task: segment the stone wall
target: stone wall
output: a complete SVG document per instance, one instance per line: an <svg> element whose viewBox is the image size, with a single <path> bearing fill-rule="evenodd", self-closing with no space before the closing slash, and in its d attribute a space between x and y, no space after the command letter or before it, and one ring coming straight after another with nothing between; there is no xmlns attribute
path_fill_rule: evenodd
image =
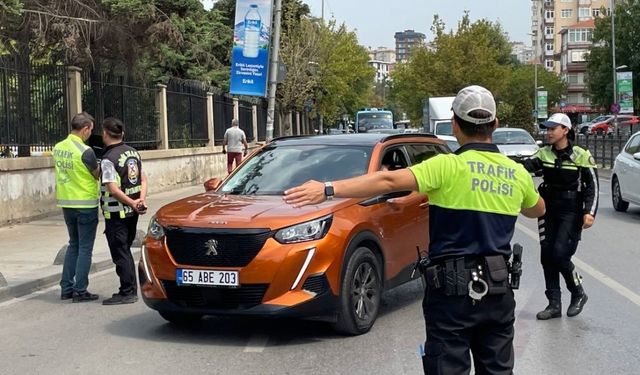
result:
<svg viewBox="0 0 640 375"><path fill-rule="evenodd" d="M55 175L52 158L47 156L37 157L6 159L0 159L0 226L18 222L28 221L54 213L59 211L55 204ZM149 184L149 193L165 191L177 187L189 186L201 183L210 178L226 176L226 155L221 154L221 147L206 148L140 151L143 161L143 169L148 176Z"/></svg>

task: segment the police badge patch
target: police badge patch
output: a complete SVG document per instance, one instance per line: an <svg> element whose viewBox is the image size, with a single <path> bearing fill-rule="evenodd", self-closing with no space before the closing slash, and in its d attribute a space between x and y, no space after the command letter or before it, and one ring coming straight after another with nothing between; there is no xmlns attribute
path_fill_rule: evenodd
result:
<svg viewBox="0 0 640 375"><path fill-rule="evenodd" d="M131 184L137 184L139 176L139 171L138 164L136 159L128 159L126 163L127 167L128 174L128 178Z"/></svg>
<svg viewBox="0 0 640 375"><path fill-rule="evenodd" d="M590 156L589 158L589 162L590 164L595 166L596 164L596 162L593 156Z"/></svg>

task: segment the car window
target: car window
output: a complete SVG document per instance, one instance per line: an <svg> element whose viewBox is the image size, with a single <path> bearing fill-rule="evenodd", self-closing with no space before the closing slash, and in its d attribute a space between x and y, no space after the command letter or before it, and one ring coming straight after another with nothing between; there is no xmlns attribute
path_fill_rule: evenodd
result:
<svg viewBox="0 0 640 375"><path fill-rule="evenodd" d="M409 154L411 159L412 165L420 164L421 162L441 153L445 153L443 149L436 145L416 144L411 145L407 145L406 148Z"/></svg>
<svg viewBox="0 0 640 375"><path fill-rule="evenodd" d="M395 147L385 151L384 155L382 159L380 169L383 170L396 170L405 168L409 166L409 164L404 153L400 147Z"/></svg>
<svg viewBox="0 0 640 375"><path fill-rule="evenodd" d="M493 133L492 138L492 142L497 145L518 144L535 144L535 140L531 136L530 134L525 131L517 131L497 131Z"/></svg>
<svg viewBox="0 0 640 375"><path fill-rule="evenodd" d="M364 146L297 145L284 145L264 148L244 164L218 191L222 193L244 195L280 195L287 189L304 183L310 180L315 180L324 182L345 179L367 173L372 148Z"/></svg>
<svg viewBox="0 0 640 375"><path fill-rule="evenodd" d="M631 139L625 149L625 152L632 155L638 152L640 152L640 135L637 135Z"/></svg>

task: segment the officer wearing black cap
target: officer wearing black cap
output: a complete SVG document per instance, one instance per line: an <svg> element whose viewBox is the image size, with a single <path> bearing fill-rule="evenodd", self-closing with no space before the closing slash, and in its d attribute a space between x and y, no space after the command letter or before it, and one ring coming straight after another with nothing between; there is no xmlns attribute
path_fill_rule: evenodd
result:
<svg viewBox="0 0 640 375"><path fill-rule="evenodd" d="M598 206L598 180L595 162L589 151L570 143L575 136L569 116L561 113L556 113L540 126L547 131L548 145L540 149L534 157L524 161L525 167L532 172L543 172L543 183L538 188L547 205L547 213L539 219L539 227L541 250L541 261L543 268L546 286L546 295L549 301L548 306L537 314L537 319L545 320L561 317L561 303L560 274L564 278L567 288L571 294L571 302L567 310L567 316L572 317L580 314L588 298L582 284L582 278L576 271L571 259L576 252L582 229L590 228L594 222Z"/></svg>
<svg viewBox="0 0 640 375"><path fill-rule="evenodd" d="M103 300L103 305L116 305L133 303L137 301L137 287L133 257L131 253L131 247L136 235L136 229L139 215L146 212L145 200L147 192L147 179L142 170L142 162L139 154L135 149L123 143L124 131L124 124L117 118L108 118L103 121L103 140L106 147L101 164L102 173L101 202L102 209L105 219L105 234L120 282L119 291L110 298Z"/></svg>
<svg viewBox="0 0 640 375"><path fill-rule="evenodd" d="M438 155L410 168L391 171L381 171L350 179L332 182L329 189L322 182L312 181L285 191L284 200L296 207L323 202L328 196L358 198L365 198L389 192L411 190L429 194L430 235L429 254L431 263L422 267L427 284L423 305L426 328L426 342L422 359L425 374L458 374L469 373L471 366L469 350L473 353L474 367L477 374L512 374L514 362L513 342L515 301L509 282L509 272L506 260L511 254L511 241L519 212L528 217L540 217L544 212L544 202L535 190L531 176L524 168L500 153L497 147L491 143L491 134L497 126L495 99L488 90L479 86L471 86L460 90L453 103L453 131L461 146L455 153Z"/></svg>

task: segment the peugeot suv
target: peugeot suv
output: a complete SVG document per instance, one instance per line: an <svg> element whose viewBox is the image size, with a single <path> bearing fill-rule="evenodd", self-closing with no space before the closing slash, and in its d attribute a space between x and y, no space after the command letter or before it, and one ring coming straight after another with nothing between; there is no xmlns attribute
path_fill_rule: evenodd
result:
<svg viewBox="0 0 640 375"><path fill-rule="evenodd" d="M330 321L339 332L354 335L367 332L376 321L383 292L418 277L413 271L420 252L426 251L428 244L428 201L425 195L410 191L369 197L364 199L335 199L313 206L295 208L283 202L283 191L310 180L333 181L375 172L384 167L391 170L405 168L438 154L450 152L443 141L427 134L345 134L341 135L288 137L274 140L252 154L226 180L212 179L205 183L206 192L171 203L161 208L151 220L139 264L139 276L143 301L169 322L178 324L197 320L206 315L237 315L315 318Z"/></svg>

